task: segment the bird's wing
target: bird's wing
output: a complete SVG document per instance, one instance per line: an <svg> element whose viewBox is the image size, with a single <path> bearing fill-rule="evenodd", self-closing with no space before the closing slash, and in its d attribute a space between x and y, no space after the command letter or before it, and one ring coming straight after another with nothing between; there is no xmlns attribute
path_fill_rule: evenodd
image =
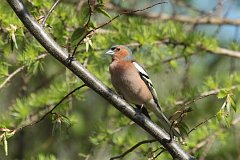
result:
<svg viewBox="0 0 240 160"><path fill-rule="evenodd" d="M153 97L154 101L160 109L161 109L159 104L157 95L156 91L153 86L152 82L149 77L147 73L146 72L143 67L136 62L132 62L134 66L135 66L139 73L141 78L145 83L149 89Z"/></svg>

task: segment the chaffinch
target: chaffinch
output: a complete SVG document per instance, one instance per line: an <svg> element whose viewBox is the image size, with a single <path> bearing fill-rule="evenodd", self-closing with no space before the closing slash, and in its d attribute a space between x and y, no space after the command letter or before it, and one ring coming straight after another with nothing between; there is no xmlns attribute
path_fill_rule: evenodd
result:
<svg viewBox="0 0 240 160"><path fill-rule="evenodd" d="M127 47L123 45L117 45L110 48L105 54L112 56L112 62L109 67L111 78L112 83L117 92L128 102L136 105L137 106L141 106L146 116L148 116L146 109L152 111L159 119L162 126L166 132L170 133L175 136L180 137L180 133L175 129L171 125L169 121L165 116L162 111L158 99L157 94L150 79L148 75L141 65L138 64L134 59L131 50Z"/></svg>

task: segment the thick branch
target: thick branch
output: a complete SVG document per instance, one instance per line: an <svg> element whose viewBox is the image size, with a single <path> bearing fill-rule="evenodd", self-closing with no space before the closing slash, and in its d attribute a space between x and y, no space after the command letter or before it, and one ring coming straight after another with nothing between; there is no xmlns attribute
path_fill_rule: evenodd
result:
<svg viewBox="0 0 240 160"><path fill-rule="evenodd" d="M26 10L23 4L20 0L7 0L7 1L20 19L26 27L45 49L55 58L69 69L85 83L89 87L95 91L113 105L120 111L128 117L135 122L150 134L160 142L172 156L175 159L194 159L179 146L176 142L172 140L171 143L165 140L170 138L168 134L164 132L164 130L160 128L154 123L142 114L138 112L122 99L115 94L100 81L83 67L79 62L75 61L68 63L68 53L63 49L52 39L50 35L46 33L43 29L29 14Z"/></svg>

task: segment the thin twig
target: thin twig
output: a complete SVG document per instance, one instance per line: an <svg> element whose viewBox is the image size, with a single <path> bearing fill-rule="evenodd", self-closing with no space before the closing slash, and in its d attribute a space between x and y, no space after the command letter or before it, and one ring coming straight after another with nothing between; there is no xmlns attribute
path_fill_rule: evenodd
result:
<svg viewBox="0 0 240 160"><path fill-rule="evenodd" d="M51 112L56 109L62 102L75 92L80 89L86 86L86 84L84 84L76 88L63 97L53 108L42 117L39 121L43 120L49 113L53 113Z"/></svg>
<svg viewBox="0 0 240 160"><path fill-rule="evenodd" d="M88 5L90 14L89 12L89 14L87 23L84 25L84 29L86 29L88 26L91 20L91 17L93 13L90 2L90 0L88 0ZM79 40L75 48L74 49L72 56L73 57L74 56L76 52L78 47L82 42L91 32L90 31L84 36L83 36L81 40Z"/></svg>
<svg viewBox="0 0 240 160"><path fill-rule="evenodd" d="M211 49L205 48L201 46L199 46L199 49L203 51L205 51L211 54L220 55L222 55L235 58L240 58L240 52L220 47L214 48L216 49ZM187 44L183 42L179 42L167 39L161 39L163 40L159 40L152 43L156 45L165 44L170 44L184 46L188 47L191 44ZM177 59L184 58L184 55L176 55L178 56L171 57L161 61L160 63L169 63L170 62ZM132 43L126 44L125 44L126 46L131 47L137 47L141 46L141 44L137 42ZM100 51L105 50L105 48L95 48L94 51ZM190 53L189 56L193 56L198 54L197 53ZM158 63L154 64L152 66L160 64ZM108 33L107 29L106 31L105 29L105 33ZM109 33L114 33L111 31L109 31ZM79 52L82 52L86 50L83 50Z"/></svg>
<svg viewBox="0 0 240 160"><path fill-rule="evenodd" d="M187 133L188 135L193 131L195 130L200 126L207 123L208 122L212 119L218 116L216 115L218 114L216 114L212 116L198 124L194 127ZM232 125L235 125L237 123L234 121L232 121ZM234 119L236 120L238 119ZM238 122L239 121L237 121L237 122Z"/></svg>
<svg viewBox="0 0 240 160"><path fill-rule="evenodd" d="M211 139L215 137L216 137L216 133L214 133L212 134L207 137L203 139L194 146L195 147L191 149L191 153L195 154L193 153L195 153L204 146L208 143L209 139Z"/></svg>
<svg viewBox="0 0 240 160"><path fill-rule="evenodd" d="M212 147L212 146L214 143L214 141L216 137L214 135L213 138L209 139L207 143L206 142L206 146L203 150L203 152L199 158L199 160L205 160L206 155L207 155Z"/></svg>
<svg viewBox="0 0 240 160"><path fill-rule="evenodd" d="M185 8L183 9L187 9L190 10L194 12L196 12L201 15L203 15L207 13L203 10L198 9L191 5L192 3L191 2L189 3L181 1L175 0L174 1L174 3L179 5L181 8L181 6Z"/></svg>
<svg viewBox="0 0 240 160"><path fill-rule="evenodd" d="M29 65L24 65L18 68L13 72L4 80L0 86L0 89L2 89L7 83L11 81L12 78L27 67ZM41 54L43 55L40 55L34 60L37 61L46 57L48 54Z"/></svg>
<svg viewBox="0 0 240 160"><path fill-rule="evenodd" d="M84 2L84 0L79 0L78 5L77 3L76 11L78 11L78 12L82 9Z"/></svg>
<svg viewBox="0 0 240 160"><path fill-rule="evenodd" d="M54 110L65 100L71 95L78 90L86 86L86 84L84 84L76 88L63 97L56 105L47 107L48 108L43 110L44 113L42 113L43 115L41 118L34 121L31 121L28 123L15 129L14 128L14 133L19 131L26 127L31 126L40 122L48 115L54 111L52 110ZM39 117L37 114L37 118Z"/></svg>
<svg viewBox="0 0 240 160"><path fill-rule="evenodd" d="M217 115L216 114L214 115L209 118L198 124L194 127L187 133L188 135L193 131L195 130L200 126L206 123L210 120L216 117Z"/></svg>
<svg viewBox="0 0 240 160"><path fill-rule="evenodd" d="M130 14L138 12L141 12L151 8L157 5L163 4L168 2L159 2L157 3L156 3L145 8L141 9L134 10L130 11L126 11L121 13L117 15L107 22L87 32L79 41L74 49L73 53L72 54L72 58L75 54L77 49L81 43L84 39L85 38L90 34L93 32L94 32L99 29L109 24L113 21L119 17L123 15Z"/></svg>
<svg viewBox="0 0 240 160"><path fill-rule="evenodd" d="M191 100L180 100L175 102L175 105L186 106L190 105L190 104L194 103L199 100L207 97L213 95L217 95L220 91L228 89L232 90L237 89L238 86L239 88L239 85L234 85L228 88L224 88L216 89L204 92L200 94L200 95L196 97Z"/></svg>
<svg viewBox="0 0 240 160"><path fill-rule="evenodd" d="M155 139L151 139L153 140L146 140L139 142L123 153L117 156L111 157L110 160L112 160L122 158L126 155L131 152L135 149L139 147L140 145L148 143L152 143L158 141Z"/></svg>
<svg viewBox="0 0 240 160"><path fill-rule="evenodd" d="M41 24L43 26L44 26L46 21L50 15L53 11L60 1L61 0L56 0L56 1L52 6L45 17L44 18Z"/></svg>
<svg viewBox="0 0 240 160"><path fill-rule="evenodd" d="M218 47L214 48L216 49L211 49L204 47L200 44L197 48L203 51L205 51L211 54L220 55L228 56L231 57L236 58L240 58L240 52L224 48ZM163 44L171 44L175 46L179 45L182 46L187 47L191 45L189 44L184 42L180 42L168 39L168 38L160 40L154 42L154 44L158 45ZM182 58L185 56L183 55L177 55L179 56L168 58L170 59L163 60L162 63L167 63L173 60ZM137 47L141 45L141 44L136 42L134 43L126 44L127 46L132 47ZM196 53L190 53L189 56L197 55L196 54ZM154 64L151 66L157 65L160 63L156 63L158 64Z"/></svg>
<svg viewBox="0 0 240 160"><path fill-rule="evenodd" d="M88 0L89 14L87 24L86 22L85 27L89 27L88 26L91 20L91 17L93 13L91 4L90 0Z"/></svg>
<svg viewBox="0 0 240 160"><path fill-rule="evenodd" d="M155 20L167 21L169 20L181 22L195 25L195 24L200 25L208 24L211 25L240 25L240 20L238 19L231 19L223 18L211 17L205 16L207 17L192 17L183 15L179 15L175 14L176 15L171 15L163 13L162 14L154 13L141 13L143 12L138 13L132 12L131 14L134 16L140 16L143 18L145 18ZM129 12L134 11L129 9L128 9L117 6L113 4L109 4L105 6L107 7L105 8L119 12L125 11Z"/></svg>
<svg viewBox="0 0 240 160"><path fill-rule="evenodd" d="M174 60L176 60L184 57L184 55L178 55L173 57L172 57L162 60L161 63L168 63Z"/></svg>
<svg viewBox="0 0 240 160"><path fill-rule="evenodd" d="M164 152L166 151L166 149L161 147L162 150L155 156L152 158L155 159Z"/></svg>
<svg viewBox="0 0 240 160"><path fill-rule="evenodd" d="M226 128L226 127L224 128L220 128L220 129L215 131L215 132L211 134L207 137L203 139L198 143L194 146L195 147L191 149L191 153L193 154L195 153L201 148L207 144L210 139L214 138L218 135L220 135L220 133L230 128ZM232 127L236 126L240 121L240 117L235 118L232 122L231 125L231 127Z"/></svg>

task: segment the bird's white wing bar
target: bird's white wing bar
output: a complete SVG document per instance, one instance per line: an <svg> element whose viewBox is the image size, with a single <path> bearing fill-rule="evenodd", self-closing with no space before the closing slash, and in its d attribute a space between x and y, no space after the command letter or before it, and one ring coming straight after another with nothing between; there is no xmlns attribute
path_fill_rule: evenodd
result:
<svg viewBox="0 0 240 160"><path fill-rule="evenodd" d="M149 86L153 87L152 81L150 79L148 75L141 65L140 66L137 62L133 62L134 65L139 72L142 79L143 79L146 84L147 81L147 85L151 85Z"/></svg>
<svg viewBox="0 0 240 160"><path fill-rule="evenodd" d="M132 62L138 71L144 75L148 76L148 75L141 65L140 65L136 62Z"/></svg>
<svg viewBox="0 0 240 160"><path fill-rule="evenodd" d="M159 108L160 108L159 102L158 101L157 94L153 86L152 82L149 77L148 75L141 65L140 65L136 62L132 62L133 64L139 72L140 76L145 83L149 89L153 97L155 103L156 103Z"/></svg>

